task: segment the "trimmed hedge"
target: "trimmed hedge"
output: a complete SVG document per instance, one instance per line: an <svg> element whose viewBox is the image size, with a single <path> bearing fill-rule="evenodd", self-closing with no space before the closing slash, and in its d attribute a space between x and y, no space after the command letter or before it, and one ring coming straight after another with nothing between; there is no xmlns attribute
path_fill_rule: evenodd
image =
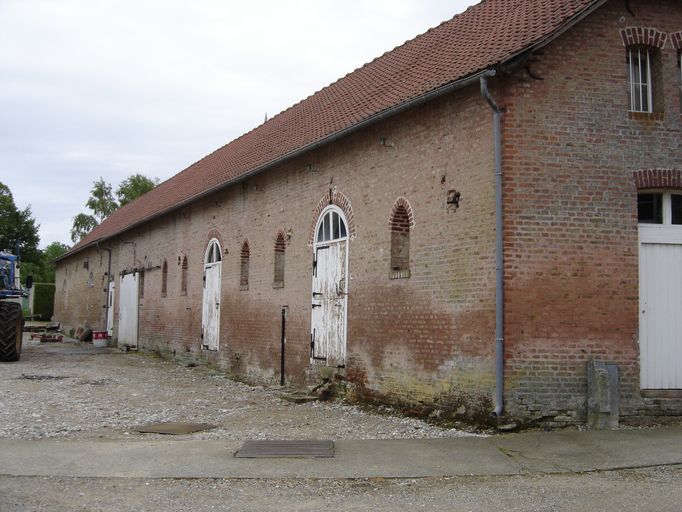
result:
<svg viewBox="0 0 682 512"><path fill-rule="evenodd" d="M33 310L33 315L40 315L40 319L46 321L51 320L54 310L54 304L55 284L51 283L36 283L32 286L34 287Z"/></svg>

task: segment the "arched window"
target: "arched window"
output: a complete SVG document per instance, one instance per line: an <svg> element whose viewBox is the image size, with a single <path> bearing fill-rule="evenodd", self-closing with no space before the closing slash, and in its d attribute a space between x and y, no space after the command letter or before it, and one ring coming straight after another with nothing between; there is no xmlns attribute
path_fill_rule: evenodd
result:
<svg viewBox="0 0 682 512"><path fill-rule="evenodd" d="M212 239L209 244L206 251L205 256L205 264L217 263L221 261L221 251L219 243L216 239Z"/></svg>
<svg viewBox="0 0 682 512"><path fill-rule="evenodd" d="M162 275L161 292L161 296L166 298L167 294L168 269L167 261L165 259L162 266Z"/></svg>
<svg viewBox="0 0 682 512"><path fill-rule="evenodd" d="M187 295L188 283L188 263L187 256L183 256L181 270L181 295Z"/></svg>
<svg viewBox="0 0 682 512"><path fill-rule="evenodd" d="M248 290L249 284L249 271L250 249L248 241L244 241L241 249L240 260L240 290Z"/></svg>
<svg viewBox="0 0 682 512"><path fill-rule="evenodd" d="M409 203L401 197L394 205L390 220L391 242L390 265L390 279L406 278L410 277L410 233L412 225L411 212Z"/></svg>
<svg viewBox="0 0 682 512"><path fill-rule="evenodd" d="M285 256L286 245L284 235L280 232L277 236L274 249L274 272L273 287L278 288L284 287Z"/></svg>
<svg viewBox="0 0 682 512"><path fill-rule="evenodd" d="M347 238L347 229L346 224L338 208L334 206L327 209L323 214L318 222L317 232L315 240L317 244Z"/></svg>

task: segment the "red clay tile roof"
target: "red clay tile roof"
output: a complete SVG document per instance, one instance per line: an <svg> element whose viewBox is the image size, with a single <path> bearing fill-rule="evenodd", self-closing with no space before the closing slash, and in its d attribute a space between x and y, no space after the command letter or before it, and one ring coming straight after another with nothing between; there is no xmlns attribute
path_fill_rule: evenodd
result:
<svg viewBox="0 0 682 512"><path fill-rule="evenodd" d="M70 254L157 216L253 171L336 134L383 112L442 87L503 63L561 30L565 25L591 8L600 5L604 0L484 0L463 13L390 51L289 108L255 129L236 139L200 160L135 201L117 210L74 247Z"/></svg>

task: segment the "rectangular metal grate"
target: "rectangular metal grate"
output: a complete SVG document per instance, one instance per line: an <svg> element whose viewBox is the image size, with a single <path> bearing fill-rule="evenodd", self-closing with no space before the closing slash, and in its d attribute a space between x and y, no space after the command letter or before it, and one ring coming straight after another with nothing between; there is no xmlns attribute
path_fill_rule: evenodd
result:
<svg viewBox="0 0 682 512"><path fill-rule="evenodd" d="M235 457L242 458L329 458L334 457L334 446L333 441L327 440L268 440L264 441L246 441L235 455Z"/></svg>

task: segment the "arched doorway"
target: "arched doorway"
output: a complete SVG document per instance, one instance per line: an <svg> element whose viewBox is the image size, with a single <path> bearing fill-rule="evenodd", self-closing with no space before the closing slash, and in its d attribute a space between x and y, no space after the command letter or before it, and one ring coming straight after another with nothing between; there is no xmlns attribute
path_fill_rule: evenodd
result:
<svg viewBox="0 0 682 512"><path fill-rule="evenodd" d="M222 266L221 248L217 239L212 239L209 243L206 250L204 260L203 287L202 330L202 348L209 350L218 350L219 346L220 310L221 288L221 264Z"/></svg>
<svg viewBox="0 0 682 512"><path fill-rule="evenodd" d="M313 363L329 366L341 367L345 366L348 289L348 231L346 218L342 210L333 204L321 212L316 226L313 246L314 256L312 283L311 344L311 358Z"/></svg>

